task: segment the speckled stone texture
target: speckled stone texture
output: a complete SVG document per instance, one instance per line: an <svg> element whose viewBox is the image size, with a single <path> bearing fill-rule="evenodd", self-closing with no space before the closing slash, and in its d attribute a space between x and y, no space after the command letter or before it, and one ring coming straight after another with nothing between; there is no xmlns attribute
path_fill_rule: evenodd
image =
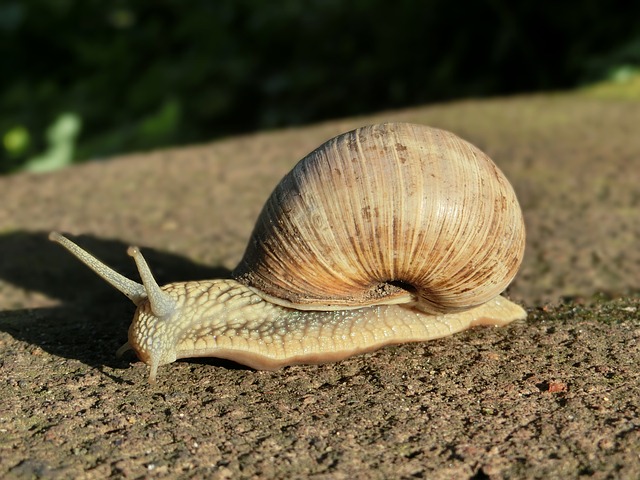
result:
<svg viewBox="0 0 640 480"><path fill-rule="evenodd" d="M474 479L533 478L640 479L640 134L640 102L598 99L575 93L452 103L224 140L211 144L97 161L47 175L16 175L0 179L0 477L7 478L392 478ZM114 351L124 342L134 307L46 237L50 229L68 232L83 246L127 276L138 278L125 248L131 243L141 246L159 282L226 276L239 260L261 206L279 179L305 154L333 135L362 125L382 121L412 121L451 130L487 152L511 180L521 202L528 231L527 249L522 269L507 294L530 311L528 319L503 328L480 328L436 341L391 347L334 364L290 367L273 372L258 372L216 359L191 360L160 367L157 385L147 385L148 368L131 357L116 361Z"/></svg>

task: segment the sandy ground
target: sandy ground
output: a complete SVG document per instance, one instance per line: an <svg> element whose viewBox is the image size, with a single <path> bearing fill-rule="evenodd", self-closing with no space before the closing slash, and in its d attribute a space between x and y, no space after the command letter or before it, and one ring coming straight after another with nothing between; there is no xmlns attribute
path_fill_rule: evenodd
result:
<svg viewBox="0 0 640 480"><path fill-rule="evenodd" d="M116 158L45 175L17 175L0 179L0 437L0 478L454 478L467 479L538 478L640 479L640 134L640 102L559 94L454 103L235 138L204 145ZM125 248L131 243L141 245L160 283L226 275L240 258L258 212L272 188L300 157L333 135L364 124L391 120L423 123L451 130L485 150L508 175L521 201L528 230L527 251L521 271L507 293L529 310L528 319L503 328L481 328L436 341L391 347L334 364L290 367L274 372L258 372L216 359L181 361L160 368L158 385L146 383L147 368L132 357L116 360L113 353L124 342L134 306L45 237L52 228L74 234L79 243L129 277L138 278Z"/></svg>

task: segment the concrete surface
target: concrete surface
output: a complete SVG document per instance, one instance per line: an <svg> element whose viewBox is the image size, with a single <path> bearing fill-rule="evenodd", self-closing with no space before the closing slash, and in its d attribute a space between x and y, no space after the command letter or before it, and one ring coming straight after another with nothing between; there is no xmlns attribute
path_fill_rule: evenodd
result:
<svg viewBox="0 0 640 480"><path fill-rule="evenodd" d="M598 98L572 93L457 102L224 140L210 144L110 159L44 175L14 175L0 180L0 478L445 478L473 479L540 478L640 479L640 134L640 102ZM141 245L160 283L226 275L240 258L260 207L279 179L297 160L331 136L364 124L391 120L423 123L451 130L486 151L509 177L521 201L528 231L527 250L522 269L507 294L528 309L529 319L503 328L480 328L437 341L391 347L335 364L291 367L273 372L258 372L214 359L182 361L160 368L158 385L146 384L147 367L130 357L116 361L113 353L124 341L134 307L46 237L49 230L69 231L79 243L129 277L138 278L125 248L130 244Z"/></svg>

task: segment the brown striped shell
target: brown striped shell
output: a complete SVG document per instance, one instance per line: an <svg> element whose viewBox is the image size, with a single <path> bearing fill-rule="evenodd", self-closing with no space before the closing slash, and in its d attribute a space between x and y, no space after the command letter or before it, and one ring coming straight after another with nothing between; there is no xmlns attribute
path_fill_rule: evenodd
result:
<svg viewBox="0 0 640 480"><path fill-rule="evenodd" d="M514 277L523 258L525 234L521 210L511 185L491 159L478 149L450 132L415 124L389 123L360 128L329 140L298 163L277 186L262 210L243 258L233 273L233 277L276 303L301 309L338 309L377 304L418 302L421 310L434 313L467 309L484 303L502 292Z"/></svg>

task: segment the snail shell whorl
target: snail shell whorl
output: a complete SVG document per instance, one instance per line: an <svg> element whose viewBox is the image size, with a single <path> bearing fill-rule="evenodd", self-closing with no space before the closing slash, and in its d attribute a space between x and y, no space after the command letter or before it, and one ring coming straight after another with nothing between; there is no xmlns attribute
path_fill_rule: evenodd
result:
<svg viewBox="0 0 640 480"><path fill-rule="evenodd" d="M524 254L524 227L521 210L511 185L489 157L472 145L445 131L414 124L391 123L360 128L331 139L300 161L275 189L260 214L243 258L233 275L236 279L281 304L303 309L346 308L377 304L418 300L420 309L429 312L457 311L480 305L501 293L515 276Z"/></svg>

